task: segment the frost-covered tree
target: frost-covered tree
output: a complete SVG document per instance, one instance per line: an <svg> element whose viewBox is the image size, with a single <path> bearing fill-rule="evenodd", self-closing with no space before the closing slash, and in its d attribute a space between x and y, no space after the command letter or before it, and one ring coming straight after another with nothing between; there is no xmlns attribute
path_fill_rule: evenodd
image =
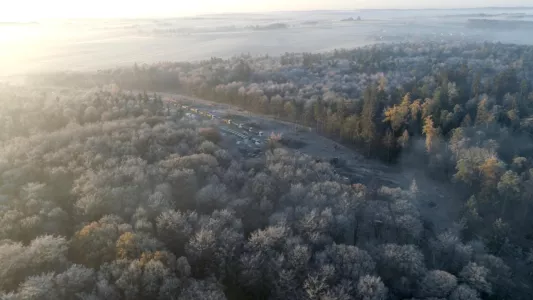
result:
<svg viewBox="0 0 533 300"><path fill-rule="evenodd" d="M473 289L467 285L463 284L461 284L452 292L449 298L451 300L480 300L479 293L474 289Z"/></svg>
<svg viewBox="0 0 533 300"><path fill-rule="evenodd" d="M481 292L489 294L492 292L492 287L491 283L487 279L489 274L489 270L483 266L479 265L475 262L471 262L463 268L460 273L460 278L470 286L476 289Z"/></svg>
<svg viewBox="0 0 533 300"><path fill-rule="evenodd" d="M456 288L457 284L457 280L455 276L447 272L440 270L434 270L427 272L420 282L419 285L417 294L421 297L430 297L445 298Z"/></svg>
<svg viewBox="0 0 533 300"><path fill-rule="evenodd" d="M359 279L357 286L357 293L358 299L365 300L382 300L387 299L388 290L379 277L369 275L365 275Z"/></svg>

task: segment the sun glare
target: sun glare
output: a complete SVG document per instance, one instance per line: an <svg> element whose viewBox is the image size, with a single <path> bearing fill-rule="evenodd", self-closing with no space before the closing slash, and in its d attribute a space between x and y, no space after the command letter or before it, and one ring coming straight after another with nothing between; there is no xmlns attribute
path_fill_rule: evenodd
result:
<svg viewBox="0 0 533 300"><path fill-rule="evenodd" d="M148 5L145 1L131 0L94 0L89 2L81 3L77 1L63 0L51 0L47 1L33 0L23 0L15 2L9 2L5 8L0 11L0 22L25 22L36 21L44 19L67 18L100 18L123 17L149 17L189 15L203 13L213 13L224 10L224 7L231 8L238 8L242 0L219 1L211 0L189 1L182 1L180 0L175 3L171 1L161 0L157 0L151 1Z"/></svg>
<svg viewBox="0 0 533 300"><path fill-rule="evenodd" d="M164 0L153 0L148 2L139 0L96 0L83 2L67 0L50 0L46 1L36 0L20 0L18 1L9 1L0 12L0 22L20 22L37 21L43 19L66 18L101 18L124 17L165 17L232 12L252 12L267 11L324 9L328 7L332 9L353 9L355 5L359 5L366 1L338 0L331 2L320 0L295 0L287 2L286 0L253 1L241 0L180 0L176 1Z"/></svg>

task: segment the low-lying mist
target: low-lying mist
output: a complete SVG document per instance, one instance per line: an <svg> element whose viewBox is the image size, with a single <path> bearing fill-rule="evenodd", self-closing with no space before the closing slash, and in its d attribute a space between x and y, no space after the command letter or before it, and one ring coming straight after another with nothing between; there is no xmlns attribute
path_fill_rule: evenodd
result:
<svg viewBox="0 0 533 300"><path fill-rule="evenodd" d="M27 23L2 23L0 27L0 54L1 76L34 72L62 70L91 70L142 63L153 63L163 61L179 61L208 59L213 56L225 58L244 53L255 55L278 55L288 52L319 52L342 48L350 48L379 42L464 40L473 41L498 41L506 43L533 44L533 37L529 32L533 10L521 9L479 9L475 10L412 10L390 11L385 10L293 12L278 13L211 15L183 18L155 19L125 19L45 20Z"/></svg>

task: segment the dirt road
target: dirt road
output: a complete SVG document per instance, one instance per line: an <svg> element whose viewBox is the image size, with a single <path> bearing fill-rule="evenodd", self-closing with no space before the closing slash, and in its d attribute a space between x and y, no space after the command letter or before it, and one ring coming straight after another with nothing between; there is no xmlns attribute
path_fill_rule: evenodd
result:
<svg viewBox="0 0 533 300"><path fill-rule="evenodd" d="M267 116L255 114L227 104L223 104L193 97L169 93L158 93L164 97L168 97L183 103L189 104L199 108L208 110L242 122L248 122L256 124L266 134L279 133L299 146L295 147L287 146L290 148L325 161L331 161L338 162L337 169L338 173L347 177L352 182L367 184L371 183L408 189L414 179L419 189L419 200L417 204L423 218L432 223L434 230L440 232L450 228L458 217L460 205L457 203L458 197L451 184L432 180L421 170L387 165L376 160L368 159L359 153L323 136L318 134L311 128L280 120Z"/></svg>

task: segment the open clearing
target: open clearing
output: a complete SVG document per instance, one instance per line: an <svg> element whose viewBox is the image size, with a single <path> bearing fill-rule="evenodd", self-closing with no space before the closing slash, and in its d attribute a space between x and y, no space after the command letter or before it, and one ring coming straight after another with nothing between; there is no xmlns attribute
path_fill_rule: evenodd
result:
<svg viewBox="0 0 533 300"><path fill-rule="evenodd" d="M255 123L262 132L267 136L271 133L280 134L300 147L288 147L298 152L309 155L321 160L331 162L335 165L338 173L346 177L352 183L359 183L408 189L414 179L419 189L419 199L417 204L424 220L430 222L436 232L441 232L453 226L453 220L457 219L460 207L451 201L459 198L448 184L432 180L424 173L412 168L406 168L398 166L390 166L376 160L368 159L359 153L323 136L319 135L311 128L279 120L273 117L255 114L230 105L213 102L198 98L169 93L157 93L164 98L170 98L184 104L190 105L201 110L213 112L220 116L244 123Z"/></svg>

